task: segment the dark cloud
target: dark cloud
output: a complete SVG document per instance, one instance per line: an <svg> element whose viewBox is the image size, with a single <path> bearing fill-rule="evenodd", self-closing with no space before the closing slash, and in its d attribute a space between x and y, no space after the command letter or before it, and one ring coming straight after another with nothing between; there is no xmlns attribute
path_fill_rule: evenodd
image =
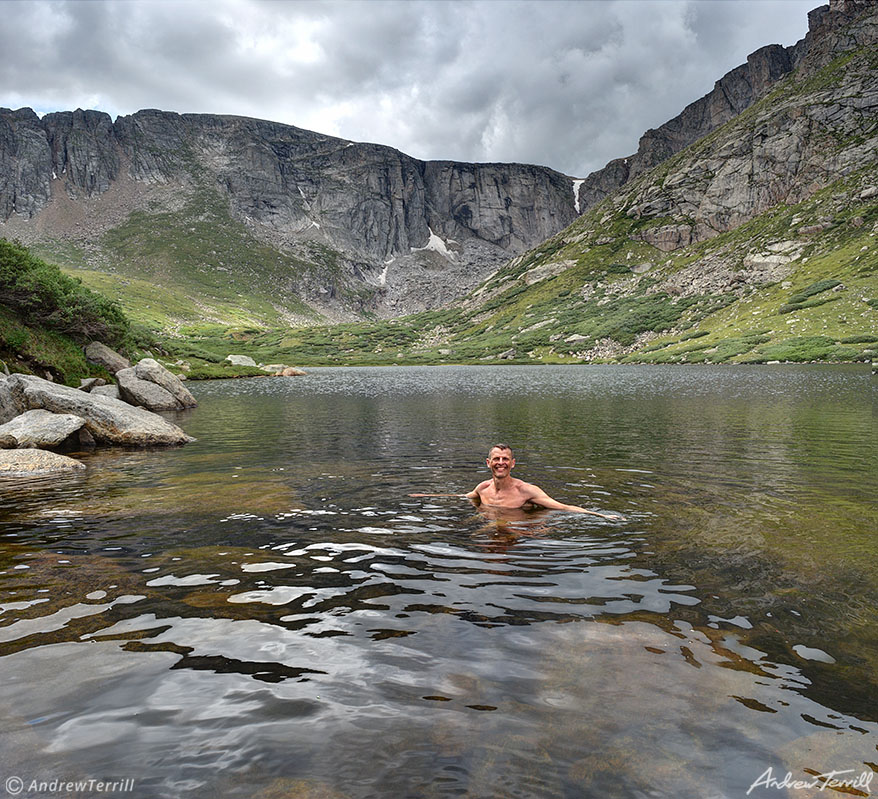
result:
<svg viewBox="0 0 878 799"><path fill-rule="evenodd" d="M0 32L0 105L47 111L91 106L117 116L148 107L183 112L230 113L272 119L356 140L386 143L419 158L542 163L578 177L636 149L640 134L674 116L756 48L771 43L792 44L806 32L809 0L343 0L324 2L261 0L129 0L125 2L43 2L36 0L6 0Z"/></svg>

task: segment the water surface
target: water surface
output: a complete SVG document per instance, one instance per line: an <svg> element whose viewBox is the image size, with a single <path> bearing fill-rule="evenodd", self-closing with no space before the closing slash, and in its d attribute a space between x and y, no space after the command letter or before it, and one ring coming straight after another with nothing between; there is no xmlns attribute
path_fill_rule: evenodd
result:
<svg viewBox="0 0 878 799"><path fill-rule="evenodd" d="M614 367L458 367L313 369L307 377L194 383L200 407L173 418L199 441L177 450L85 452L85 475L0 487L0 764L3 775L31 779L134 778L137 796L444 797L744 796L765 771L809 780L832 769L853 776L878 770L878 547L876 543L875 381L863 367ZM485 478L484 451L498 440L515 447L517 476L537 483L561 501L626 515L622 523L552 511L499 522L454 498L410 498L412 492L463 493ZM754 788L749 796L817 796L815 789Z"/></svg>

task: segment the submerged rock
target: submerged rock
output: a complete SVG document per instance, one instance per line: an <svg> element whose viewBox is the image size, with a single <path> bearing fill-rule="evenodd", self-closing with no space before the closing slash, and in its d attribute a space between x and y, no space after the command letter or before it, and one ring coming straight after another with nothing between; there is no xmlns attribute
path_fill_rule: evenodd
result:
<svg viewBox="0 0 878 799"><path fill-rule="evenodd" d="M64 414L54 413L41 409L34 409L25 412L6 423L0 426L0 435L11 435L16 441L16 446L20 448L41 448L58 446L84 425L85 421L81 417L71 414Z"/></svg>
<svg viewBox="0 0 878 799"><path fill-rule="evenodd" d="M134 446L169 445L183 444L194 440L175 425L147 410L129 405L123 401L55 384L34 376L15 374L8 379L13 396L19 404L28 409L42 408L57 413L70 413L85 419L85 427L97 442Z"/></svg>
<svg viewBox="0 0 878 799"><path fill-rule="evenodd" d="M59 454L37 449L0 450L0 478L14 478L38 476L61 472L69 472L84 469L85 465L79 461Z"/></svg>

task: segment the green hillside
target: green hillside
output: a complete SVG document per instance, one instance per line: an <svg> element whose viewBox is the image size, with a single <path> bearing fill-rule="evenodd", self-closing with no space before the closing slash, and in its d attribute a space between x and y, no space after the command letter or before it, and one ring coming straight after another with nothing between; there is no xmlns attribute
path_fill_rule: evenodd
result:
<svg viewBox="0 0 878 799"><path fill-rule="evenodd" d="M100 368L86 362L81 346L95 338L121 349L137 346L138 334L118 305L84 287L80 282L63 274L58 267L35 257L21 244L0 239L0 359L9 371L36 373L71 384L78 383L79 377L104 375Z"/></svg>

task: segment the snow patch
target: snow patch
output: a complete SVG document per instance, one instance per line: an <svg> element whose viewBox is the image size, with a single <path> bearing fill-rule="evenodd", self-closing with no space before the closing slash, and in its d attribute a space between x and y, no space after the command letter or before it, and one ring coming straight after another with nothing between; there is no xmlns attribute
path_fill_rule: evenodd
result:
<svg viewBox="0 0 878 799"><path fill-rule="evenodd" d="M584 179L577 179L573 181L574 206L577 213L580 213L580 199L579 194L581 185L585 182Z"/></svg>
<svg viewBox="0 0 878 799"><path fill-rule="evenodd" d="M455 260L455 255L447 247L445 242L428 227L430 235L428 242L424 247L412 247L410 252L423 251L428 250L437 252L450 260Z"/></svg>

